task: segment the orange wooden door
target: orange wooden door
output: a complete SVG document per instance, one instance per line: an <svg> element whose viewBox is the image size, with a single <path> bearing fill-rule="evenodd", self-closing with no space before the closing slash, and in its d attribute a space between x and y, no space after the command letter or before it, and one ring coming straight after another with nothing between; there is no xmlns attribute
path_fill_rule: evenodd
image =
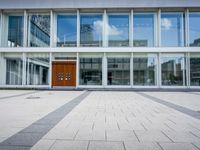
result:
<svg viewBox="0 0 200 150"><path fill-rule="evenodd" d="M58 61L60 62L53 62L52 65L52 86L76 86L76 62L62 62Z"/></svg>

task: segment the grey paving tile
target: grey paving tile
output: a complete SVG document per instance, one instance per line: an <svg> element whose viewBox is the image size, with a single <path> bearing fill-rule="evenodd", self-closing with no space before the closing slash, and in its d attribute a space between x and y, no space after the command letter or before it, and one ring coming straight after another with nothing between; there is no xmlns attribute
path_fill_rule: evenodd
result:
<svg viewBox="0 0 200 150"><path fill-rule="evenodd" d="M6 146L0 145L0 150L28 150L32 147L22 146Z"/></svg>
<svg viewBox="0 0 200 150"><path fill-rule="evenodd" d="M41 140L34 145L31 149L32 150L49 150L53 144L54 144L55 140L42 140L44 139Z"/></svg>
<svg viewBox="0 0 200 150"><path fill-rule="evenodd" d="M159 143L164 150L198 150L195 146L190 143Z"/></svg>
<svg viewBox="0 0 200 150"><path fill-rule="evenodd" d="M124 142L126 150L162 150L158 144L154 142L147 142L137 143L124 141L126 142Z"/></svg>
<svg viewBox="0 0 200 150"><path fill-rule="evenodd" d="M90 142L86 141L71 141L57 140L50 149L51 150L87 150L88 144Z"/></svg>
<svg viewBox="0 0 200 150"><path fill-rule="evenodd" d="M138 142L138 140L133 131L131 130L119 130L121 131L117 130L107 130L106 132L107 140L110 141L127 141Z"/></svg>
<svg viewBox="0 0 200 150"><path fill-rule="evenodd" d="M91 141L89 145L89 146L88 150L125 150L122 142L111 142L97 141Z"/></svg>

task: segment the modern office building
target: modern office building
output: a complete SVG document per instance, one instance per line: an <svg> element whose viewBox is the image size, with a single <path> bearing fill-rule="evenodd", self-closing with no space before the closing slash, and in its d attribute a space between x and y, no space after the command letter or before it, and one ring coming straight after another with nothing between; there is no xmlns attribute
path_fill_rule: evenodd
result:
<svg viewBox="0 0 200 150"><path fill-rule="evenodd" d="M178 88L200 88L200 0L41 0L0 0L0 87L46 88L63 87L90 88Z"/></svg>

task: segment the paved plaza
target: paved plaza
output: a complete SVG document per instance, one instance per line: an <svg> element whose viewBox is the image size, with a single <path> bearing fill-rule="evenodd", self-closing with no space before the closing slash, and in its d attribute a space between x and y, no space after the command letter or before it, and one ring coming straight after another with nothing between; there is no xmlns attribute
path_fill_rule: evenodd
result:
<svg viewBox="0 0 200 150"><path fill-rule="evenodd" d="M0 150L89 150L200 150L200 92L185 91L176 91L172 92L168 91L112 91L59 91L7 90L0 90Z"/></svg>

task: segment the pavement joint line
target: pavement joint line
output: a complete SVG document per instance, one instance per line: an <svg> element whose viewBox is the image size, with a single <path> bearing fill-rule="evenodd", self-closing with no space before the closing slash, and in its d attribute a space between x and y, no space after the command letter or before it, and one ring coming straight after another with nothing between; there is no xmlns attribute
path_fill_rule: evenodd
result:
<svg viewBox="0 0 200 150"><path fill-rule="evenodd" d="M32 92L29 92L20 94L12 95L8 96L0 97L0 100L12 98L17 97L28 95L33 94L40 92L43 92L41 91L36 91Z"/></svg>
<svg viewBox="0 0 200 150"><path fill-rule="evenodd" d="M78 105L92 92L90 91L85 91L85 92L81 94L76 97L58 108L52 112L51 112L45 116L33 123L29 126L23 129L17 133L5 140L0 143L0 150L6 150L10 148L10 147L17 146L19 149L28 150L32 147L47 133L56 125L68 114ZM36 132L37 130L37 126L41 126L41 122L44 127L42 130L45 132ZM28 132L29 130L33 132Z"/></svg>
<svg viewBox="0 0 200 150"><path fill-rule="evenodd" d="M142 96L148 99L158 103L166 106L180 112L189 116L200 120L200 113L196 111L190 109L176 104L170 102L164 101L166 100L160 99L158 98L144 93L138 92L136 92L137 94Z"/></svg>

